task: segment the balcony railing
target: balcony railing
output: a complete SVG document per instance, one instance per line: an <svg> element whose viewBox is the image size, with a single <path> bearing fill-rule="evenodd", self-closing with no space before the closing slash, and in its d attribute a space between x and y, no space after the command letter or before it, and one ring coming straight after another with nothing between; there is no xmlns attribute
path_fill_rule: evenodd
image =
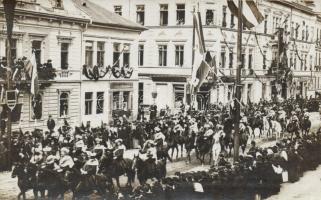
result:
<svg viewBox="0 0 321 200"><path fill-rule="evenodd" d="M56 71L57 75L56 79L57 81L74 80L80 80L81 78L81 74L80 70L58 70Z"/></svg>

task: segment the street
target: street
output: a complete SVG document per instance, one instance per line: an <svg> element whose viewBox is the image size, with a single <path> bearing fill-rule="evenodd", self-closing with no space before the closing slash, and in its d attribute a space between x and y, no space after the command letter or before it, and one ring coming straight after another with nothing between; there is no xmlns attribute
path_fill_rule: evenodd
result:
<svg viewBox="0 0 321 200"><path fill-rule="evenodd" d="M310 171L306 172L302 178L298 182L294 183L286 183L282 184L281 190L279 194L269 197L267 200L310 200L319 200L321 192L321 165L314 171ZM192 156L192 163L186 165L185 158L174 159L172 163L170 162L167 163L167 176L171 176L175 174L175 172L180 172L201 171L209 169L209 165L201 166L199 161L195 159L195 156ZM17 185L17 178L11 178L11 172L4 172L0 174L0 195L1 199L7 200L16 199L19 192L19 189ZM310 117L312 122L312 132L317 130L320 126L320 117L319 113L310 113ZM258 146L262 147L266 147L274 145L276 141L274 140L256 139ZM124 157L129 158L133 158L133 156L138 154L138 149L134 149L132 150L127 150L124 155ZM27 194L27 199L33 199L33 194L30 190ZM126 181L126 177L121 177L121 184L124 185ZM65 195L66 199L71 199L70 193ZM138 182L136 179L134 186L138 186ZM176 151L174 154L174 158L176 157ZM182 154L185 156L185 152Z"/></svg>

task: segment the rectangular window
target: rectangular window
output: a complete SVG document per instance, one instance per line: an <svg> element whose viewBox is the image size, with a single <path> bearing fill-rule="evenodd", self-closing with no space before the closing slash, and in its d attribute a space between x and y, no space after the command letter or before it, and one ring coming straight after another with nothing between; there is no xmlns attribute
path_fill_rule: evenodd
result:
<svg viewBox="0 0 321 200"><path fill-rule="evenodd" d="M267 29L268 23L267 19L268 21L268 15L265 15L264 24L264 33L267 34Z"/></svg>
<svg viewBox="0 0 321 200"><path fill-rule="evenodd" d="M145 83L141 82L139 84L139 97L138 101L139 105L142 104L143 104L144 94L144 84Z"/></svg>
<svg viewBox="0 0 321 200"><path fill-rule="evenodd" d="M294 57L294 69L296 70L297 61L297 57L295 55Z"/></svg>
<svg viewBox="0 0 321 200"><path fill-rule="evenodd" d="M11 42L12 40L11 47L11 56L12 60L15 60L17 57L17 39L12 39ZM8 57L7 54L7 48L5 52L6 57Z"/></svg>
<svg viewBox="0 0 321 200"><path fill-rule="evenodd" d="M113 64L115 67L119 67L120 66L119 59L121 51L120 48L120 43L114 43L113 46Z"/></svg>
<svg viewBox="0 0 321 200"><path fill-rule="evenodd" d="M245 55L246 57L245 53L242 53L241 58L241 68L244 68L245 66Z"/></svg>
<svg viewBox="0 0 321 200"><path fill-rule="evenodd" d="M233 63L234 57L233 52L229 52L229 68L233 68Z"/></svg>
<svg viewBox="0 0 321 200"><path fill-rule="evenodd" d="M184 46L182 45L176 45L175 48L175 65L178 66L182 67L184 64Z"/></svg>
<svg viewBox="0 0 321 200"><path fill-rule="evenodd" d="M206 10L206 25L214 25L214 10Z"/></svg>
<svg viewBox="0 0 321 200"><path fill-rule="evenodd" d="M306 32L305 35L306 33L306 38L305 38L307 42L309 39L309 28L307 24L306 28Z"/></svg>
<svg viewBox="0 0 321 200"><path fill-rule="evenodd" d="M137 5L136 8L137 12L136 10L137 19L136 17L136 22L139 24L144 25L145 19L145 6L143 5Z"/></svg>
<svg viewBox="0 0 321 200"><path fill-rule="evenodd" d="M252 56L253 50L251 49L249 50L248 61L248 69L252 69L253 63L253 54Z"/></svg>
<svg viewBox="0 0 321 200"><path fill-rule="evenodd" d="M62 8L63 7L62 2L62 0L56 0L56 8Z"/></svg>
<svg viewBox="0 0 321 200"><path fill-rule="evenodd" d="M222 48L221 55L221 61L220 59L221 63L221 68L225 68L226 59L226 55L225 48Z"/></svg>
<svg viewBox="0 0 321 200"><path fill-rule="evenodd" d="M90 67L94 66L93 65L93 41L86 41L85 48L85 64Z"/></svg>
<svg viewBox="0 0 321 200"><path fill-rule="evenodd" d="M295 32L295 37L297 40L299 33L299 29L300 27L298 23L296 23Z"/></svg>
<svg viewBox="0 0 321 200"><path fill-rule="evenodd" d="M64 70L68 69L68 61L69 47L69 43L61 43L61 69L65 69Z"/></svg>
<svg viewBox="0 0 321 200"><path fill-rule="evenodd" d="M35 53L36 61L37 65L40 65L41 63L41 45L42 41L38 41L34 40L36 41L32 41L32 48Z"/></svg>
<svg viewBox="0 0 321 200"><path fill-rule="evenodd" d="M104 92L97 92L96 97L96 114L100 114L104 113Z"/></svg>
<svg viewBox="0 0 321 200"><path fill-rule="evenodd" d="M138 66L143 66L144 64L144 45L139 45L138 48Z"/></svg>
<svg viewBox="0 0 321 200"><path fill-rule="evenodd" d="M116 6L114 6L114 12L119 15L122 16L122 6L118 5Z"/></svg>
<svg viewBox="0 0 321 200"><path fill-rule="evenodd" d="M223 15L222 22L222 27L226 27L227 23L226 22L227 10L227 6L223 6L222 10L223 8L223 13L222 11Z"/></svg>
<svg viewBox="0 0 321 200"><path fill-rule="evenodd" d="M306 72L307 68L307 55L305 55L304 58L304 69Z"/></svg>
<svg viewBox="0 0 321 200"><path fill-rule="evenodd" d="M232 13L231 15L230 28L234 28L235 25L234 20L234 15Z"/></svg>
<svg viewBox="0 0 321 200"><path fill-rule="evenodd" d="M93 93L91 92L85 92L85 115L91 115L92 113L92 109L93 97Z"/></svg>
<svg viewBox="0 0 321 200"><path fill-rule="evenodd" d="M177 9L176 13L177 15L176 14L177 25L184 25L185 23L185 4L177 4Z"/></svg>
<svg viewBox="0 0 321 200"><path fill-rule="evenodd" d="M113 110L117 110L121 109L120 103L121 95L120 97L120 92L113 92Z"/></svg>
<svg viewBox="0 0 321 200"><path fill-rule="evenodd" d="M123 59L123 66L128 67L130 66L130 44L124 44Z"/></svg>
<svg viewBox="0 0 321 200"><path fill-rule="evenodd" d="M105 50L105 42L98 41L97 44L97 65L100 66L104 66L104 62Z"/></svg>
<svg viewBox="0 0 321 200"><path fill-rule="evenodd" d="M59 117L68 116L69 112L69 92L62 92L61 94L60 92L59 99Z"/></svg>
<svg viewBox="0 0 321 200"><path fill-rule="evenodd" d="M158 46L159 50L159 66L167 66L167 45L160 45Z"/></svg>
<svg viewBox="0 0 321 200"><path fill-rule="evenodd" d="M160 26L167 26L168 24L168 4L161 4L160 7Z"/></svg>

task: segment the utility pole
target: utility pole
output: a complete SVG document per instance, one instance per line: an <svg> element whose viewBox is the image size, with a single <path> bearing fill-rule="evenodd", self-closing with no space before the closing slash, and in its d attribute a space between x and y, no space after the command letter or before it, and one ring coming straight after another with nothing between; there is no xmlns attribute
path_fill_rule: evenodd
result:
<svg viewBox="0 0 321 200"><path fill-rule="evenodd" d="M7 38L6 47L7 69L6 77L7 91L11 90L12 86L11 80L12 70L12 65L13 63L11 51L12 38L12 34L14 21L14 11L16 4L16 0L4 0L3 3L6 21L7 27ZM11 123L12 115L11 117L12 112L7 105L8 110L6 128L7 128L8 144L8 165L11 171L12 164L11 147L11 137L12 121Z"/></svg>
<svg viewBox="0 0 321 200"><path fill-rule="evenodd" d="M236 88L236 92L235 97L238 101L234 103L236 110L235 122L234 126L235 130L234 135L234 162L238 161L239 157L239 147L240 139L239 130L240 114L240 110L241 104L240 106L241 98L241 77L242 57L242 32L243 28L242 15L243 0L239 0L238 3L239 12L238 13L238 25L237 46L237 67L236 84L235 82Z"/></svg>

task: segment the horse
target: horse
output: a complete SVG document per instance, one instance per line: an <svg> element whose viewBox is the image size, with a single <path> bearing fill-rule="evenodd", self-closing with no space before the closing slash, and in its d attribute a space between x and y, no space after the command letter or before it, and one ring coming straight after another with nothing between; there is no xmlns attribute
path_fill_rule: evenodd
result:
<svg viewBox="0 0 321 200"><path fill-rule="evenodd" d="M301 125L302 133L303 135L307 135L309 133L311 126L311 120L309 118L305 117L301 120Z"/></svg>
<svg viewBox="0 0 321 200"><path fill-rule="evenodd" d="M282 127L281 123L277 122L279 121L271 120L271 126L272 134L275 134L276 138L276 139L281 138L281 136L283 137L282 131Z"/></svg>
<svg viewBox="0 0 321 200"><path fill-rule="evenodd" d="M271 128L270 123L267 117L265 115L263 118L263 134L267 137L265 138L269 138L269 137L271 134Z"/></svg>
<svg viewBox="0 0 321 200"><path fill-rule="evenodd" d="M250 125L252 129L254 132L253 137L255 138L257 136L260 138L262 134L263 126L263 121L262 117L256 116L258 117L253 116L255 117L250 118L249 123L250 121ZM259 131L257 135L257 130Z"/></svg>
<svg viewBox="0 0 321 200"><path fill-rule="evenodd" d="M112 183L111 178L101 174L89 175L81 175L72 171L67 171L65 175L65 177L72 185L71 189L73 193L73 199L85 199L85 197L90 195L97 191L99 195L105 199L110 199L110 193L113 194L114 192L113 184Z"/></svg>
<svg viewBox="0 0 321 200"><path fill-rule="evenodd" d="M291 139L293 137L293 133L295 133L295 134L298 138L299 134L299 130L300 128L298 122L294 121L289 121L286 128L288 133L292 134L291 135Z"/></svg>
<svg viewBox="0 0 321 200"><path fill-rule="evenodd" d="M135 178L135 172L132 168L132 164L133 162L132 160L127 158L115 159L113 157L113 152L106 152L100 161L99 171L106 175L107 176L116 179L117 187L120 188L120 186L119 177L126 174L128 178L127 181L127 185L130 186L134 182Z"/></svg>
<svg viewBox="0 0 321 200"><path fill-rule="evenodd" d="M137 169L137 177L141 185L142 185L149 179L155 178L159 181L166 176L166 159L162 159L156 162L155 159L149 159L145 160L145 161L140 158L139 153L138 155L134 155L133 165L132 166L132 170Z"/></svg>
<svg viewBox="0 0 321 200"><path fill-rule="evenodd" d="M23 164L17 164L13 169L11 176L13 178L17 177L18 179L18 186L20 190L20 192L18 195L18 199L20 199L22 195L23 199L26 199L26 194L25 194L27 191L35 188L35 184L34 182L36 174L36 170L32 170L30 167L30 166ZM34 189L34 195L36 191ZM43 198L44 196L44 191L43 193Z"/></svg>
<svg viewBox="0 0 321 200"><path fill-rule="evenodd" d="M53 170L51 170L44 168L39 168L37 171L36 178L37 176L37 188L39 191L43 191L48 190L48 198L51 199L57 199L60 195L62 199L64 198L64 194L68 189L66 185L63 180L63 176L62 176Z"/></svg>
<svg viewBox="0 0 321 200"><path fill-rule="evenodd" d="M169 131L169 133L166 138L167 145L168 147L168 151L171 150L171 158L172 160L174 155L174 151L175 149L177 153L176 158L177 160L178 158L179 151L178 146L178 142L176 133L173 131Z"/></svg>
<svg viewBox="0 0 321 200"><path fill-rule="evenodd" d="M212 145L213 147L212 141L212 137L208 138L206 138L203 136L199 136L196 141L196 156L200 161L203 166L205 160L205 156L208 154L210 158L209 160L209 164L211 164L212 156Z"/></svg>
<svg viewBox="0 0 321 200"><path fill-rule="evenodd" d="M245 125L244 123L240 123L240 145L243 155L245 152L245 150L248 143L249 135L251 134L251 130L250 126Z"/></svg>
<svg viewBox="0 0 321 200"><path fill-rule="evenodd" d="M225 136L222 141L222 146L225 152L226 150L226 153L229 148L229 150L228 155L231 156L232 152L231 153L234 144L233 139L233 138L232 134L234 121L230 118L229 118L225 120L223 130L225 134Z"/></svg>
<svg viewBox="0 0 321 200"><path fill-rule="evenodd" d="M194 148L195 150L196 145L195 144L195 139L196 137L194 132L191 132L186 136L185 141L185 147L188 161L187 159L187 162L191 162L191 152Z"/></svg>

